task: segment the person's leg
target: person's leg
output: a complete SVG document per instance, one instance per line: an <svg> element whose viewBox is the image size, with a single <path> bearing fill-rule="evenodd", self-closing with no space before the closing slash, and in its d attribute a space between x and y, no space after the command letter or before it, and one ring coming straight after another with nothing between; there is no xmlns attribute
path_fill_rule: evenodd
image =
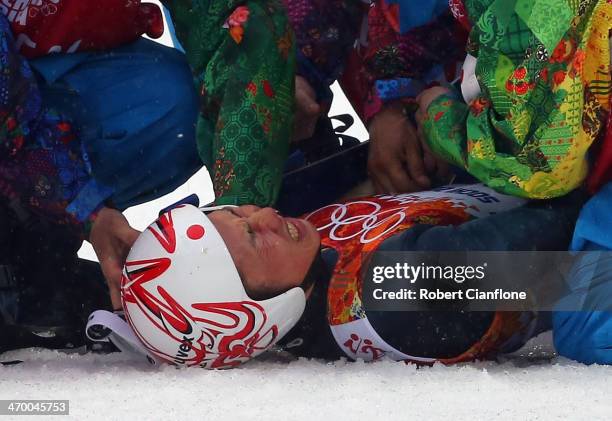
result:
<svg viewBox="0 0 612 421"><path fill-rule="evenodd" d="M553 334L555 347L559 355L587 364L612 364L612 251L605 251L599 252L589 251L580 258L571 272L571 294L560 302L556 308L572 311L557 311L553 313Z"/></svg>
<svg viewBox="0 0 612 421"><path fill-rule="evenodd" d="M570 242L574 224L583 201L581 192L577 192L564 198L545 202L533 202L524 206L479 219L475 219L458 226L419 225L385 241L379 251L386 252L430 251L435 252L458 251L534 251L533 256L538 267L542 267L539 251L565 251ZM368 311L368 318L373 327L387 342L409 354L416 352L420 355L446 357L459 355L484 334L490 324L493 314L489 312L456 312L452 314L443 312L378 312ZM531 337L551 328L550 313L540 313L537 318L525 313L525 321L530 328L510 336L498 352L511 352L519 348ZM516 273L515 264L510 258L498 264L507 264L506 273ZM433 266L438 265L436 253L431 253L432 261L426 264ZM405 326L415 326L415 329L406 329ZM377 265L386 263L377 261Z"/></svg>
<svg viewBox="0 0 612 421"><path fill-rule="evenodd" d="M192 75L184 55L179 51L142 38L135 43L107 52L81 55L74 65L75 58L63 55L51 56L32 62L34 67L47 74L54 68L61 69L53 74L54 81L45 88L47 101L72 113L81 130L82 140L92 164L92 172L98 182L111 188L114 205L121 209L163 195L185 182L201 165L195 142L195 127L198 110L198 101Z"/></svg>
<svg viewBox="0 0 612 421"><path fill-rule="evenodd" d="M89 314L96 309L110 308L110 301L105 281L98 264L79 260L75 254L81 243L78 237L70 235L64 226L49 223L32 214L29 221L24 221L2 200L0 207L0 351L34 346L53 348L79 347L85 343L84 328Z"/></svg>
<svg viewBox="0 0 612 421"><path fill-rule="evenodd" d="M587 204L582 211L576 227L573 244L574 248L584 249L586 253L580 256L570 273L569 280L570 294L559 302L553 316L553 328L555 347L560 355L588 364L612 364L612 214L610 210L612 203L612 183L609 183L592 199Z"/></svg>

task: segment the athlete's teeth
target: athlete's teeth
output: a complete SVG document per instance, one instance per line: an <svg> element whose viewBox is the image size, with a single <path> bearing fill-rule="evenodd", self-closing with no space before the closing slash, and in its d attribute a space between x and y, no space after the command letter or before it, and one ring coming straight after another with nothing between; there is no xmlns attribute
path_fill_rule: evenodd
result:
<svg viewBox="0 0 612 421"><path fill-rule="evenodd" d="M299 233L295 225L290 222L287 222L287 225L288 231L292 239L296 241L299 239Z"/></svg>

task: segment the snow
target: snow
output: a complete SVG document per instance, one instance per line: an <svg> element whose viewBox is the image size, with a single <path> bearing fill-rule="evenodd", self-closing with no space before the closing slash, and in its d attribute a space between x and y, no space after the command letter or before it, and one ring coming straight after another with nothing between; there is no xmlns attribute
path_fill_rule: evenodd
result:
<svg viewBox="0 0 612 421"><path fill-rule="evenodd" d="M502 363L488 362L447 367L440 365L422 368L388 361L373 363L339 361L334 363L303 359L289 360L281 355L273 355L232 370L210 371L199 369L178 369L170 366L154 367L122 354L94 355L67 354L55 351L29 349L4 354L2 359L22 359L26 363L0 368L0 399L70 399L70 419L147 420L190 418L207 420L336 420L477 419L563 419L586 420L609 419L611 411L612 367L586 366L551 356L549 346L537 344Z"/></svg>

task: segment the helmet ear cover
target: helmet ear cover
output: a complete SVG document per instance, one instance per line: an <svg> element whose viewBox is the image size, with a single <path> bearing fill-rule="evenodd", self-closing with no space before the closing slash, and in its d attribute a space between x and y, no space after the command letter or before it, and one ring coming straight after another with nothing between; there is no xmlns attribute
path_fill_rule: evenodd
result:
<svg viewBox="0 0 612 421"><path fill-rule="evenodd" d="M270 348L292 328L302 315L305 305L305 295L301 288L297 287L269 299L258 301L248 296L224 241L204 212L191 205L182 205L163 214L141 234L131 249L125 264L122 280L122 301L127 321L150 355L156 360L178 365L199 366L206 368L231 368L247 361Z"/></svg>

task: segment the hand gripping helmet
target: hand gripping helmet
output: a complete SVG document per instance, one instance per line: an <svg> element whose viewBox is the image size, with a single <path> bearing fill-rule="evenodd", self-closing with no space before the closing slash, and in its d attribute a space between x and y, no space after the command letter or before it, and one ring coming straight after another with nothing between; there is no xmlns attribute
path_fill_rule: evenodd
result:
<svg viewBox="0 0 612 421"><path fill-rule="evenodd" d="M199 209L191 205L182 205L164 213L140 235L129 253L123 272L121 289L122 301L126 319L151 356L157 360L179 365L209 368L231 368L249 360L268 349L287 333L298 321L305 308L305 294L301 288L297 287L275 297L261 301L251 300L247 294L228 250L222 238L205 213L206 208Z"/></svg>

